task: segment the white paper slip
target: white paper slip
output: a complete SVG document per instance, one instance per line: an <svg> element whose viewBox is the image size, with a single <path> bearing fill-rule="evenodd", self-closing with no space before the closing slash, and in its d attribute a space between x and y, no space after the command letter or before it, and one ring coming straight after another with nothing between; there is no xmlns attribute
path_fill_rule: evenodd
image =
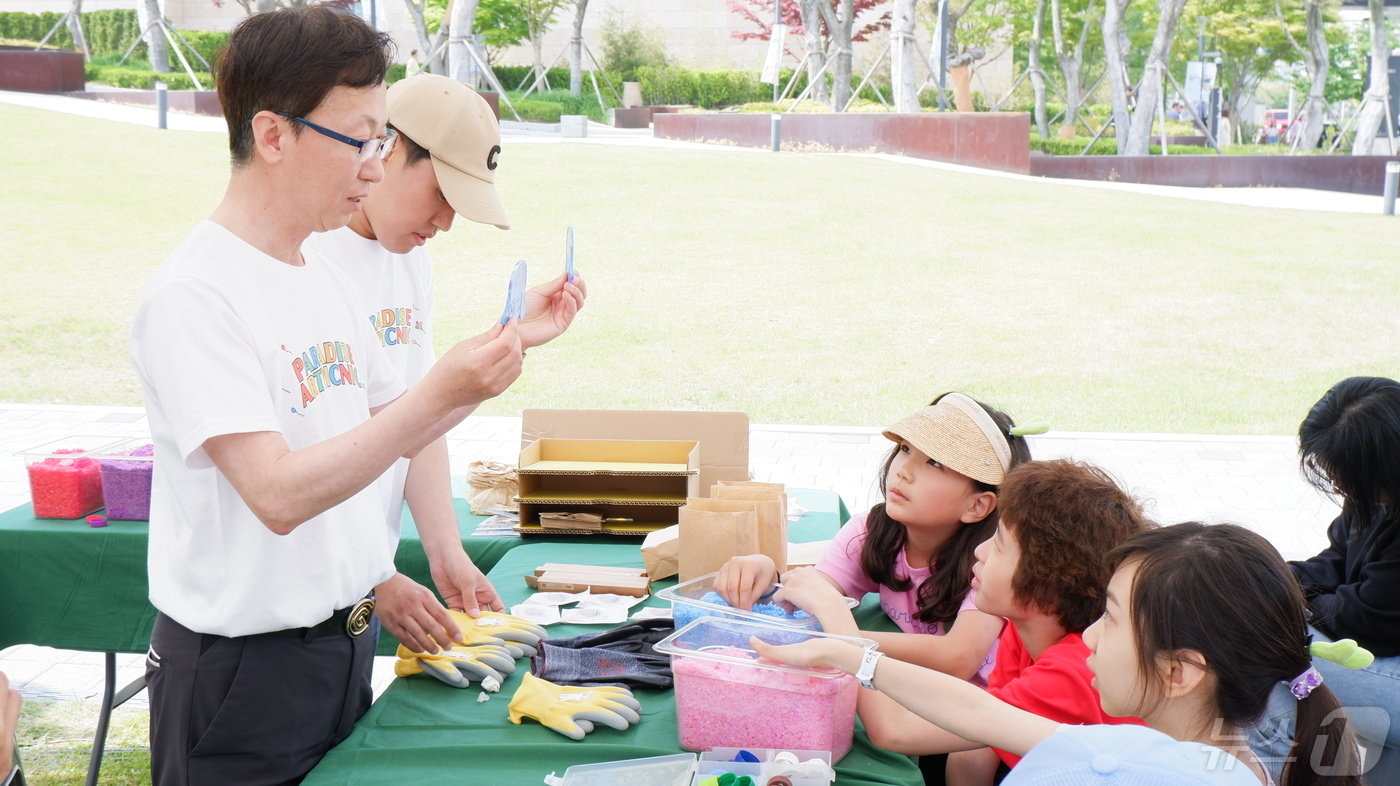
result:
<svg viewBox="0 0 1400 786"><path fill-rule="evenodd" d="M616 607L604 608L594 606L565 609L561 612L561 621L570 624L618 624L627 621L627 612L625 608Z"/></svg>
<svg viewBox="0 0 1400 786"><path fill-rule="evenodd" d="M528 602L520 604L511 607L511 614L536 624L543 625L548 625L560 622L560 609L554 605Z"/></svg>
<svg viewBox="0 0 1400 786"><path fill-rule="evenodd" d="M645 607L638 610L631 615L632 620L665 619L672 618L673 614L671 607Z"/></svg>

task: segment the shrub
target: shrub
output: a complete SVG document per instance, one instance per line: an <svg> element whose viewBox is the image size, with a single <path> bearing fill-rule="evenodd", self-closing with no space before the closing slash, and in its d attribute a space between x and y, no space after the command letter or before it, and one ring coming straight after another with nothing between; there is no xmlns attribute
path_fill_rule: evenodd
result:
<svg viewBox="0 0 1400 786"><path fill-rule="evenodd" d="M524 90L533 83L533 79L527 80L528 75L532 73L532 66L493 66L493 71L503 87L508 91ZM568 87L570 74L568 67L548 69L547 76L551 88Z"/></svg>
<svg viewBox="0 0 1400 786"><path fill-rule="evenodd" d="M670 64L660 32L627 25L620 14L611 14L605 21L602 30L602 58L601 67L606 71L618 74L623 81L639 81L638 72L643 68L664 68Z"/></svg>
<svg viewBox="0 0 1400 786"><path fill-rule="evenodd" d="M639 68L637 74L645 101L653 105L678 104L691 104L709 108L715 108L771 99L771 86L758 82L756 73L733 71L699 71L668 67L664 68Z"/></svg>
<svg viewBox="0 0 1400 786"><path fill-rule="evenodd" d="M86 81L117 87L136 89L153 89L156 81L164 81L170 90L192 90L196 87L187 74L180 71L163 74L156 73L148 68L143 68L124 66L88 65L86 69ZM213 89L213 77L208 73L195 72L205 90Z"/></svg>
<svg viewBox="0 0 1400 786"><path fill-rule="evenodd" d="M555 102L528 99L520 101L511 101L522 120L534 122L555 123L559 122L561 116L565 114L563 106ZM507 108L501 107L504 111L509 112Z"/></svg>
<svg viewBox="0 0 1400 786"><path fill-rule="evenodd" d="M138 36L140 31L135 9L117 9L81 13L81 22L90 55L95 57L114 53L119 57ZM36 13L4 12L0 14L0 38L38 42L63 18L63 14L55 12ZM59 48L74 49L74 43L66 25L62 25L47 42ZM145 59L145 43L137 46L133 56Z"/></svg>
<svg viewBox="0 0 1400 786"><path fill-rule="evenodd" d="M1044 140L1032 133L1030 141L1030 149L1052 155L1116 155L1117 149L1116 140L1112 138L1101 138L1094 143L1085 154L1085 148L1091 137L1078 137L1071 139L1062 139L1055 136ZM1168 145L1169 155L1212 155L1217 153L1211 147L1189 145ZM1161 151L1160 145L1150 145L1149 154L1158 155Z"/></svg>

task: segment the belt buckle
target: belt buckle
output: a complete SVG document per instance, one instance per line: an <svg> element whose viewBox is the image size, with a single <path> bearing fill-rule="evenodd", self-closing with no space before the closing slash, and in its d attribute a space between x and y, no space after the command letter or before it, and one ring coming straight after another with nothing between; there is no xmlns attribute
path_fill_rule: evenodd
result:
<svg viewBox="0 0 1400 786"><path fill-rule="evenodd" d="M363 635L368 631L375 604L372 598L361 599L352 609L345 620L345 633L352 638L357 638Z"/></svg>

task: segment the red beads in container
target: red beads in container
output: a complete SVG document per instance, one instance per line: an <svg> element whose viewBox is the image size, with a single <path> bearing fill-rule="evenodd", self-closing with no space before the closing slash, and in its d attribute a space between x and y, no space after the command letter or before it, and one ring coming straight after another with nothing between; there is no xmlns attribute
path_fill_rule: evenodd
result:
<svg viewBox="0 0 1400 786"><path fill-rule="evenodd" d="M74 436L61 439L20 452L25 462L30 485L34 514L37 518L79 519L104 507L99 462L92 456L117 443L110 437Z"/></svg>

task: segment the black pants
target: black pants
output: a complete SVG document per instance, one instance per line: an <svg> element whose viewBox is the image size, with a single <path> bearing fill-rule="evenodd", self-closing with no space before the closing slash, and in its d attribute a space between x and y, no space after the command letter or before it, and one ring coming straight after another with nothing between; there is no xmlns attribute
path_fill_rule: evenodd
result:
<svg viewBox="0 0 1400 786"><path fill-rule="evenodd" d="M377 620L366 634L354 639L344 633L309 630L300 635L281 632L233 638L197 633L158 613L145 669L150 699L151 754L154 786L248 786L298 783L333 746L345 739L372 701L371 672L378 631Z"/></svg>

